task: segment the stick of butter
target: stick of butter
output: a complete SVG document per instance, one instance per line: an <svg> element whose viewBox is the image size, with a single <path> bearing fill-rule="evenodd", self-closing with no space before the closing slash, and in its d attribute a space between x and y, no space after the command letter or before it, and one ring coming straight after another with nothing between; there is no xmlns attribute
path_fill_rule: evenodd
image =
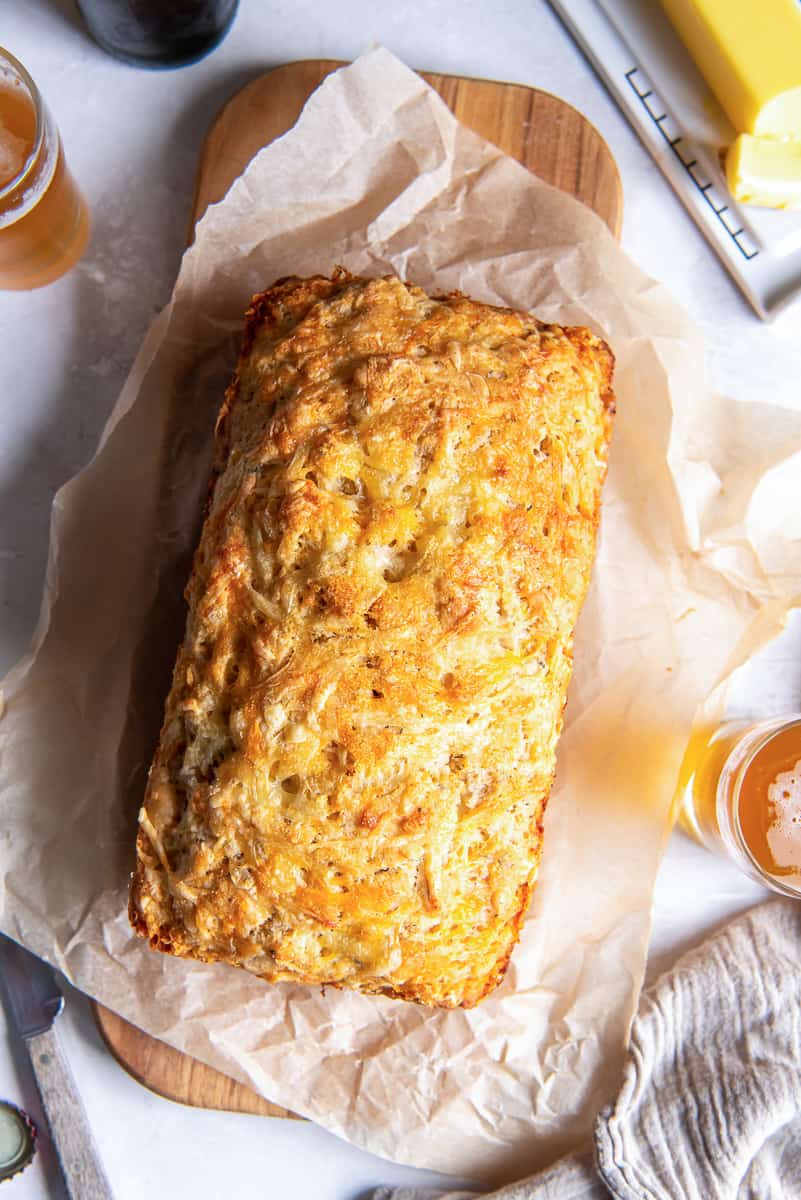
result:
<svg viewBox="0 0 801 1200"><path fill-rule="evenodd" d="M741 203L788 209L801 208L801 141L756 137L742 133L727 151L725 168L728 185L735 199Z"/></svg>
<svg viewBox="0 0 801 1200"><path fill-rule="evenodd" d="M773 137L801 137L801 3L797 0L661 0L666 13L737 132Z"/></svg>

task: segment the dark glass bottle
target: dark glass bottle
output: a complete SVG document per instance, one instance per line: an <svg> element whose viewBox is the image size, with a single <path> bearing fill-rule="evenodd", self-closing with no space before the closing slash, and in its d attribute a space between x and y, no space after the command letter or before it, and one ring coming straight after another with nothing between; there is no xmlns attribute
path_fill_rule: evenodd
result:
<svg viewBox="0 0 801 1200"><path fill-rule="evenodd" d="M77 0L78 8L93 39L108 53L133 65L156 68L182 66L197 61L215 47L230 29L239 0Z"/></svg>

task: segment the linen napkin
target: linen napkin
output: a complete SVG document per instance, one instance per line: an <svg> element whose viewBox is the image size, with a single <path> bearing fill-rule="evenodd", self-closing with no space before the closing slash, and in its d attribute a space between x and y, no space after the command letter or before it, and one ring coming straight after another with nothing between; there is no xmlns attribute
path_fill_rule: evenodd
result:
<svg viewBox="0 0 801 1200"><path fill-rule="evenodd" d="M683 958L643 996L632 1030L621 1089L615 1102L600 1114L595 1129L595 1151L564 1157L547 1170L491 1193L491 1200L609 1200L610 1194L618 1200L799 1200L801 1196L801 903L781 898L751 909ZM476 1193L380 1188L371 1200L475 1200Z"/></svg>

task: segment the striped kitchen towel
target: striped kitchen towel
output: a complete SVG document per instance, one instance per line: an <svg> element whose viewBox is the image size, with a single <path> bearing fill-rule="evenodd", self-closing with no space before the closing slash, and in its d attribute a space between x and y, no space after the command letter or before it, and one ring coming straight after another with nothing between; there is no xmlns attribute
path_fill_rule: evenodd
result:
<svg viewBox="0 0 801 1200"><path fill-rule="evenodd" d="M598 1116L594 1148L563 1158L547 1170L484 1196L486 1200L609 1200L610 1195L617 1200L801 1200L801 902L777 898L747 912L685 956L643 996L632 1030L621 1090L615 1102ZM379 1188L371 1200L477 1200L476 1192Z"/></svg>

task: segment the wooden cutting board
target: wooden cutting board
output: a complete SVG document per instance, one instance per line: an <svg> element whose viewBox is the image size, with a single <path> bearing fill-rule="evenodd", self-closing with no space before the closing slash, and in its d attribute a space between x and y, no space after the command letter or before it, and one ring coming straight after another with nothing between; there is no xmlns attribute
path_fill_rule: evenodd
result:
<svg viewBox="0 0 801 1200"><path fill-rule="evenodd" d="M615 236L619 236L622 217L622 191L617 167L605 142L589 122L568 104L549 94L525 86L423 73L460 121L500 147L541 178L585 203L601 216ZM210 129L201 154L189 234L210 203L220 200L257 151L288 130L296 121L305 102L325 76L343 64L328 60L308 60L280 67L252 81L227 103ZM164 1097L197 1106L263 1115L288 1117L295 1115L263 1099L249 1088L158 1041L98 1004L95 1008L99 1029L113 1055L138 1081Z"/></svg>

